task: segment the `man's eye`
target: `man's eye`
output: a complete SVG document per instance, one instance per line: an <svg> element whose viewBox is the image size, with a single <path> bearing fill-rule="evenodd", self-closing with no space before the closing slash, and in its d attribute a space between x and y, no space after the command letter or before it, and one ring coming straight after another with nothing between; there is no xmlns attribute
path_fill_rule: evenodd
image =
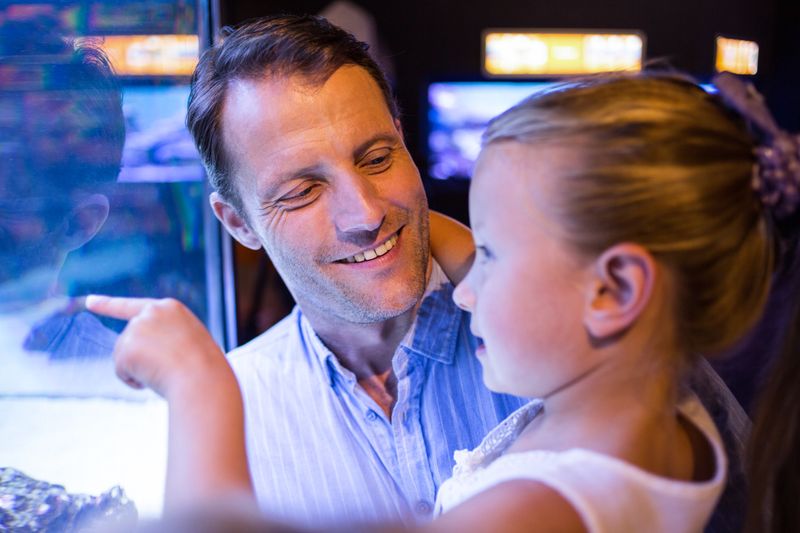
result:
<svg viewBox="0 0 800 533"><path fill-rule="evenodd" d="M281 198L278 202L288 207L296 207L304 205L314 200L318 192L319 184L311 184L287 195Z"/></svg>
<svg viewBox="0 0 800 533"><path fill-rule="evenodd" d="M296 196L297 198L301 198L307 196L311 193L315 186L310 186L300 191Z"/></svg>
<svg viewBox="0 0 800 533"><path fill-rule="evenodd" d="M380 149L374 150L369 153L362 159L361 163L363 167L371 171L381 171L387 168L391 165L391 159L392 150L389 148L382 148Z"/></svg>

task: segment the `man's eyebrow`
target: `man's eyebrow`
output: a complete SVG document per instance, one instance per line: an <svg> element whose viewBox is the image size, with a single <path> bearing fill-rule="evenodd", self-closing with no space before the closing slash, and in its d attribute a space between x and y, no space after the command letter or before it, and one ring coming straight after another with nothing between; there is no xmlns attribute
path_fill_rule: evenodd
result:
<svg viewBox="0 0 800 533"><path fill-rule="evenodd" d="M271 200L281 186L287 182L305 175L319 173L322 165L316 164L296 169L292 169L278 174L274 180L268 185L263 190L259 191L258 198L262 202ZM360 160L369 150L375 144L381 142L386 142L395 145L400 141L399 135L395 132L383 132L375 135L357 146L353 151L353 157L355 161Z"/></svg>
<svg viewBox="0 0 800 533"><path fill-rule="evenodd" d="M385 132L387 133L380 133L375 135L366 141L357 146L353 151L353 157L355 161L360 160L374 144L381 142L387 142L394 145L398 143L400 139L398 134L393 132L391 133Z"/></svg>
<svg viewBox="0 0 800 533"><path fill-rule="evenodd" d="M258 194L259 200L264 201L271 200L281 186L287 182L305 175L318 173L320 169L320 165L312 165L301 168L289 170L288 171L279 173L275 179L270 181L270 184L263 188Z"/></svg>

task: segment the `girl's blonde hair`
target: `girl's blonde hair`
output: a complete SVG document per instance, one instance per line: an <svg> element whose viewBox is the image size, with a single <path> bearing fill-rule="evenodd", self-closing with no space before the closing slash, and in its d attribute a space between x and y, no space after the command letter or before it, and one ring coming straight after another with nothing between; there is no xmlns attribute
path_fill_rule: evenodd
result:
<svg viewBox="0 0 800 533"><path fill-rule="evenodd" d="M576 160L558 176L552 209L567 241L583 252L595 254L619 242L635 242L647 248L654 256L670 267L677 281L676 320L678 340L688 353L712 354L730 346L757 322L767 297L774 258L773 241L761 207L751 187L755 162L754 141L742 120L722 106L718 99L682 76L659 74L612 74L580 81L531 97L492 120L484 136L484 145L505 141L528 143L571 143L576 149Z"/></svg>

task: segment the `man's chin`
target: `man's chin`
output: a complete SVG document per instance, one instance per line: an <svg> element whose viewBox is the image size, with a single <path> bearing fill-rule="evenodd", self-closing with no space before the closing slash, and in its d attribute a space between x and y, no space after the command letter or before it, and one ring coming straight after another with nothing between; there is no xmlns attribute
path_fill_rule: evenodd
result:
<svg viewBox="0 0 800 533"><path fill-rule="evenodd" d="M381 280L371 280L366 276L341 278L329 278L329 283L317 286L319 290L313 291L309 282L300 290L291 291L302 308L307 314L309 306L317 309L321 319L326 315L330 319L359 324L370 324L391 320L413 311L423 298L427 284L426 267L415 263L414 267Z"/></svg>
<svg viewBox="0 0 800 533"><path fill-rule="evenodd" d="M343 318L345 318L350 322L364 324L369 324L381 322L394 319L413 311L416 307L421 298L421 294L418 298L410 298L404 301L392 302L381 301L375 302L363 302L359 305L354 305L343 313Z"/></svg>

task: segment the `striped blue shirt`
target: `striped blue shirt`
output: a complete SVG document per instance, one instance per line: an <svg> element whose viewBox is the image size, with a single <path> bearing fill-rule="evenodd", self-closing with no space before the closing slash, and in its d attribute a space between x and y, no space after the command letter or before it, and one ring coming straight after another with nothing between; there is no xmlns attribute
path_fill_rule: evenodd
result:
<svg viewBox="0 0 800 533"><path fill-rule="evenodd" d="M302 525L313 526L381 520L417 521L431 518L437 489L452 473L454 450L474 448L492 428L527 400L491 393L483 384L480 364L474 356L476 340L470 333L468 315L456 307L451 299L453 287L436 264L413 328L396 350L392 364L397 378L397 400L390 420L359 385L353 373L343 367L315 333L299 308L258 338L228 354L240 384L245 404L248 456L255 489L262 510L271 516Z"/></svg>

